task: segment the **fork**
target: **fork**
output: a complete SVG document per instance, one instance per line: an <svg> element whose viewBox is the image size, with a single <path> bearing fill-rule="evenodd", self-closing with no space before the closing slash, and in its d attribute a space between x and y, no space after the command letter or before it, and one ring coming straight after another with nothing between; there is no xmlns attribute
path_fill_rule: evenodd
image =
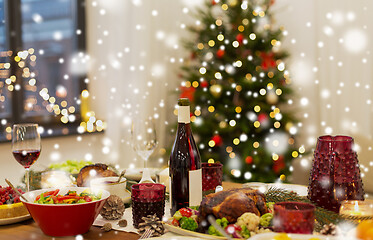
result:
<svg viewBox="0 0 373 240"><path fill-rule="evenodd" d="M151 228L147 228L145 232L141 235L139 239L146 239L150 237L151 237L152 233L153 235L153 230Z"/></svg>

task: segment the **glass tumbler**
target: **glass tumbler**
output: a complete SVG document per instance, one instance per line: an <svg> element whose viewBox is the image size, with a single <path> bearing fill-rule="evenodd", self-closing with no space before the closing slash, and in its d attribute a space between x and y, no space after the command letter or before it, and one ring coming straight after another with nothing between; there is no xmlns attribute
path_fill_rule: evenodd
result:
<svg viewBox="0 0 373 240"><path fill-rule="evenodd" d="M153 183L142 183L131 186L132 192L132 210L133 226L138 229L139 224L143 222L142 217L147 217L148 215L152 215L156 214L161 221L164 215L165 203L165 185L161 184Z"/></svg>
<svg viewBox="0 0 373 240"><path fill-rule="evenodd" d="M223 184L222 183L223 174L222 167L223 165L220 163L202 163L202 189L205 193L205 191L210 191L214 192L216 187Z"/></svg>
<svg viewBox="0 0 373 240"><path fill-rule="evenodd" d="M273 223L275 232L297 233L306 234L312 234L314 229L315 216L314 212L316 207L313 204L301 202L281 202L274 205L274 218Z"/></svg>
<svg viewBox="0 0 373 240"><path fill-rule="evenodd" d="M348 136L319 136L314 154L313 165L310 174L308 193L308 198L314 203L319 206L337 213L339 212L340 205L343 200L364 200L364 192L362 183L357 155L353 148L354 142L353 138Z"/></svg>

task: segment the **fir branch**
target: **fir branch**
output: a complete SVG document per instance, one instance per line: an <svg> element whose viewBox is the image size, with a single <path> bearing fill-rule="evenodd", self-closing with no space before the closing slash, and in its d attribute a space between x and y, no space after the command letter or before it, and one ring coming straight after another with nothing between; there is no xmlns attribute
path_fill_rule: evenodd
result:
<svg viewBox="0 0 373 240"><path fill-rule="evenodd" d="M325 224L329 224L332 223L336 225L341 222L345 221L349 222L353 224L357 224L360 220L372 219L372 217L368 218L364 217L340 215L334 212L325 209L321 207L316 207L315 214L316 223L315 227L315 231L319 232ZM300 196L295 192L286 190L281 188L271 187L265 194L267 202L275 202L275 203L279 202L292 201L298 202L313 203L305 197Z"/></svg>

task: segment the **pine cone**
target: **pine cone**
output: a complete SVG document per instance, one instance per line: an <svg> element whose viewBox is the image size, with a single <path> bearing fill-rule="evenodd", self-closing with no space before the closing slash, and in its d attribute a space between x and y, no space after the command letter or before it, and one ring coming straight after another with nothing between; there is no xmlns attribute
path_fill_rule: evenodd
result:
<svg viewBox="0 0 373 240"><path fill-rule="evenodd" d="M121 220L119 220L118 225L121 227L126 227L127 225L127 220L123 219Z"/></svg>
<svg viewBox="0 0 373 240"><path fill-rule="evenodd" d="M320 234L325 235L330 235L334 236L337 235L338 230L336 226L332 223L328 224L325 224L320 232Z"/></svg>
<svg viewBox="0 0 373 240"><path fill-rule="evenodd" d="M157 237L163 235L164 231L164 227L162 223L155 213L154 215L149 215L146 217L142 217L143 222L139 224L139 233L142 234L149 228L152 229L152 237Z"/></svg>
<svg viewBox="0 0 373 240"><path fill-rule="evenodd" d="M111 230L112 230L112 225L109 223L107 223L103 225L101 229L107 232Z"/></svg>
<svg viewBox="0 0 373 240"><path fill-rule="evenodd" d="M123 215L125 210L124 203L121 198L115 195L111 195L107 200L102 209L100 212L100 215L104 218L108 220L115 220L120 219Z"/></svg>

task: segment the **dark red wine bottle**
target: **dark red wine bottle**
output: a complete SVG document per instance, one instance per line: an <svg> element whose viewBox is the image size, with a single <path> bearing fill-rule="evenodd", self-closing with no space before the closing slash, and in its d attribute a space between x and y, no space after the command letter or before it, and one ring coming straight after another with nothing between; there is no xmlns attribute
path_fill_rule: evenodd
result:
<svg viewBox="0 0 373 240"><path fill-rule="evenodd" d="M199 205L202 200L202 174L200 154L194 140L190 124L190 104L188 98L183 98L178 101L179 108L178 111L178 126L175 141L171 152L169 165L170 181L170 195L171 213L172 215L180 208Z"/></svg>

